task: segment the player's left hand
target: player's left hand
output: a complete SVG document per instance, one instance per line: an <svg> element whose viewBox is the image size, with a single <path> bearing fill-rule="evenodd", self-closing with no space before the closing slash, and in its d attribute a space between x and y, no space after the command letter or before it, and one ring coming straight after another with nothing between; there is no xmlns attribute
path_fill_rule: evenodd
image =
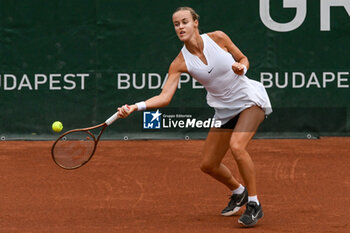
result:
<svg viewBox="0 0 350 233"><path fill-rule="evenodd" d="M244 65L240 63L236 62L232 65L232 67L233 71L238 75L244 75Z"/></svg>

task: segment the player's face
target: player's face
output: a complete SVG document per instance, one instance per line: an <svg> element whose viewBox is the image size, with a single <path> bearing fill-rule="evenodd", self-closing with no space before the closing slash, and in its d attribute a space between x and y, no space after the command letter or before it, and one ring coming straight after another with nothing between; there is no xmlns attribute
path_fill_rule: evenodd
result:
<svg viewBox="0 0 350 233"><path fill-rule="evenodd" d="M192 15L191 15L190 11L186 10L182 10L173 14L173 17L172 17L175 30L177 35L180 40L184 42L190 39L194 33L198 28L198 20L193 21Z"/></svg>

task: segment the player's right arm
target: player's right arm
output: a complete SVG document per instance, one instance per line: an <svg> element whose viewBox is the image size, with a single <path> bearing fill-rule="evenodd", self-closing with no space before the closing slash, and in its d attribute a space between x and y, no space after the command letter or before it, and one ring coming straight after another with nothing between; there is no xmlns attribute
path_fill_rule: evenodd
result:
<svg viewBox="0 0 350 233"><path fill-rule="evenodd" d="M152 97L146 100L145 102L147 109L151 109L164 107L168 105L171 101L177 89L180 77L182 72L188 72L185 63L182 53L180 52L178 56L174 60L171 64L168 71L168 78L160 94ZM138 110L137 104L129 105L124 105L118 109L120 118L125 118L133 112Z"/></svg>

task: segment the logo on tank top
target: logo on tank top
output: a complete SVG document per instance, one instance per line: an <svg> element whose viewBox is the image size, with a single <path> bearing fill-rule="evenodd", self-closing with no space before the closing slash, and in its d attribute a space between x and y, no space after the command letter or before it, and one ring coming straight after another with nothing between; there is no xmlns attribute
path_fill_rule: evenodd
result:
<svg viewBox="0 0 350 233"><path fill-rule="evenodd" d="M214 68L214 67L209 71L208 70L209 75L211 73Z"/></svg>

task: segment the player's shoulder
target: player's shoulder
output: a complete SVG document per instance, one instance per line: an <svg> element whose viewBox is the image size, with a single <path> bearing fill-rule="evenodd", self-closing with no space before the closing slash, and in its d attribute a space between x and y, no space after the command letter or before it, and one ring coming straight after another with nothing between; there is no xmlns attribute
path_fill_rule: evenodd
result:
<svg viewBox="0 0 350 233"><path fill-rule="evenodd" d="M208 33L207 34L212 40L222 48L227 51L228 50L226 49L232 45L232 41L231 40L225 32L217 30L219 31L216 31Z"/></svg>
<svg viewBox="0 0 350 233"><path fill-rule="evenodd" d="M229 38L226 33L220 30L216 30L218 31L215 31L207 33L208 36L215 41L223 41L229 39Z"/></svg>
<svg viewBox="0 0 350 233"><path fill-rule="evenodd" d="M181 51L180 51L178 55L175 58L170 65L170 66L169 70L175 72L187 72L185 61L183 55Z"/></svg>
<svg viewBox="0 0 350 233"><path fill-rule="evenodd" d="M178 66L182 64L183 63L185 63L185 61L181 50L172 62L171 65L172 66Z"/></svg>

